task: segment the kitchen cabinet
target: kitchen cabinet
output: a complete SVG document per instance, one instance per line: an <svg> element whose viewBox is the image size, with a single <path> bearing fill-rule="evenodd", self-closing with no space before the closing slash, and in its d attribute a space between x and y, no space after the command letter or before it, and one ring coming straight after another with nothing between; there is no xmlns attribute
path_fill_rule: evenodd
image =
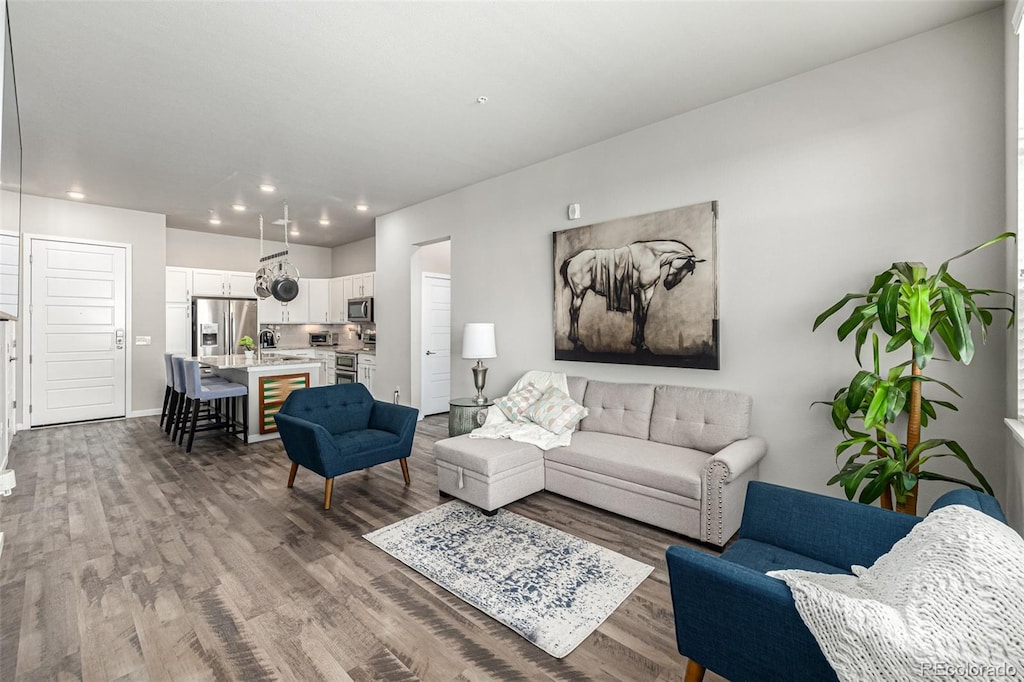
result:
<svg viewBox="0 0 1024 682"><path fill-rule="evenodd" d="M375 355L359 353L357 361L357 379L358 383L362 383L373 396L374 393L374 385L376 373L376 359Z"/></svg>
<svg viewBox="0 0 1024 682"><path fill-rule="evenodd" d="M258 300L258 318L260 327L267 324L302 324L308 322L309 311L308 302L308 287L305 280L300 279L299 292L295 299L287 303L283 303L272 297Z"/></svg>
<svg viewBox="0 0 1024 682"><path fill-rule="evenodd" d="M255 281L255 273L198 269L192 269L192 276L193 294L199 296L212 296L255 297L253 288Z"/></svg>
<svg viewBox="0 0 1024 682"><path fill-rule="evenodd" d="M353 297L370 297L374 295L374 283L375 273L370 272L351 276L353 281L352 287L353 291Z"/></svg>
<svg viewBox="0 0 1024 682"><path fill-rule="evenodd" d="M165 302L170 303L190 303L192 292L192 270L189 268L175 267L166 267L166 291Z"/></svg>
<svg viewBox="0 0 1024 682"><path fill-rule="evenodd" d="M342 323L347 321L346 316L346 310L344 290L345 277L336 277L329 280L329 321L332 323Z"/></svg>
<svg viewBox="0 0 1024 682"><path fill-rule="evenodd" d="M307 284L308 307L308 314L307 321L311 323L325 323L330 322L329 283L328 279L308 279L303 281Z"/></svg>
<svg viewBox="0 0 1024 682"><path fill-rule="evenodd" d="M165 352L191 354L191 308L192 270L188 268L174 267L166 267L165 272L166 281L165 294Z"/></svg>

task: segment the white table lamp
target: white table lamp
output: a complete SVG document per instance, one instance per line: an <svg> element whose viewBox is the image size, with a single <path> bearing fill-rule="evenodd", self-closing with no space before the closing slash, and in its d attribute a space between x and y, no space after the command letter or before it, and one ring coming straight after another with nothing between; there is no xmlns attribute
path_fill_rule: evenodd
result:
<svg viewBox="0 0 1024 682"><path fill-rule="evenodd" d="M496 358L496 349L494 329L494 323L466 323L464 327L462 358L467 359L476 359L477 363L472 369L474 380L474 385L477 390L475 400L477 404L483 404L487 402L487 398L483 394L487 370L481 359Z"/></svg>

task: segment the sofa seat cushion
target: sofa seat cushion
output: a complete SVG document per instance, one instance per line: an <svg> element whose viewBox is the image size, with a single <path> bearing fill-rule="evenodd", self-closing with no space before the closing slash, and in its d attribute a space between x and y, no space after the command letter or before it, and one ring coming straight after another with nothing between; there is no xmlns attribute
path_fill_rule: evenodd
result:
<svg viewBox="0 0 1024 682"><path fill-rule="evenodd" d="M455 467L461 467L488 477L534 462L541 462L544 457L543 451L533 445L506 439L471 438L468 434L436 441L433 451L436 461L445 462Z"/></svg>
<svg viewBox="0 0 1024 682"><path fill-rule="evenodd" d="M654 393L654 400L650 424L650 440L697 449L714 454L734 442L748 437L752 403L750 395L728 390L674 386L657 386Z"/></svg>
<svg viewBox="0 0 1024 682"><path fill-rule="evenodd" d="M342 452L356 452L374 451L397 446L401 439L398 435L387 431L372 429L349 431L332 435L332 439Z"/></svg>
<svg viewBox="0 0 1024 682"><path fill-rule="evenodd" d="M849 570L831 565L803 555L770 544L748 539L740 539L735 542L721 555L722 559L765 573L775 570L792 569L800 569L818 573L835 574L849 574Z"/></svg>
<svg viewBox="0 0 1024 682"><path fill-rule="evenodd" d="M589 471L697 500L701 499L701 479L704 465L710 456L703 452L639 439L592 431L581 431L573 434L570 445L549 450L545 455L547 460Z"/></svg>

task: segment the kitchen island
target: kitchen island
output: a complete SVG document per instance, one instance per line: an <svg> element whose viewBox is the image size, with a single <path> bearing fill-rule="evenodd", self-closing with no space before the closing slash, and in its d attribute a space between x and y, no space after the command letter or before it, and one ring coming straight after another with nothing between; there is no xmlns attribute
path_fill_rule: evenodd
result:
<svg viewBox="0 0 1024 682"><path fill-rule="evenodd" d="M248 418L249 428L248 439L250 443L279 438L273 417L289 394L297 389L322 385L321 363L309 358L270 356L257 355L252 359L247 359L245 355L228 355L206 356L195 358L202 366L209 367L212 373L248 387Z"/></svg>

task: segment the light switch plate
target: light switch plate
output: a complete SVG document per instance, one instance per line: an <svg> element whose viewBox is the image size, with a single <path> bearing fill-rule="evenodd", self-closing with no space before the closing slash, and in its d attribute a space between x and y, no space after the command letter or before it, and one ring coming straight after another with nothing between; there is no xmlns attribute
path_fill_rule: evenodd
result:
<svg viewBox="0 0 1024 682"><path fill-rule="evenodd" d="M135 345L141 345L139 346L147 345L151 345L151 336L136 336L135 341Z"/></svg>
<svg viewBox="0 0 1024 682"><path fill-rule="evenodd" d="M579 219L581 216L581 211L579 203L568 204L567 213L568 219L573 220Z"/></svg>

